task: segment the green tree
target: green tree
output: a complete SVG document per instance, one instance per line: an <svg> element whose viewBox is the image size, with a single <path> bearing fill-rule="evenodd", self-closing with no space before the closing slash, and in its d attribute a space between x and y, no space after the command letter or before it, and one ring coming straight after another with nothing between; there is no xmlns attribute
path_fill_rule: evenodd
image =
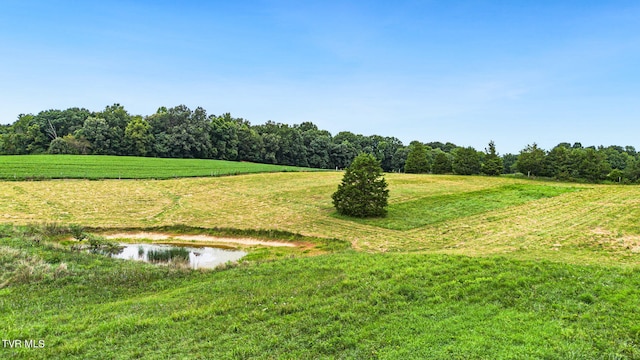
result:
<svg viewBox="0 0 640 360"><path fill-rule="evenodd" d="M238 156L238 147L239 143L238 132L238 124L235 119L232 118L230 113L226 113L221 116L209 115L210 129L210 134L212 147L211 151L213 158L224 160L236 160Z"/></svg>
<svg viewBox="0 0 640 360"><path fill-rule="evenodd" d="M161 157L184 158L211 158L211 154L212 146L210 134L210 123L203 108L199 107L193 111L183 104L169 109L161 108L154 114L148 117L147 120L151 127L150 131L154 138L153 147L153 155Z"/></svg>
<svg viewBox="0 0 640 360"><path fill-rule="evenodd" d="M518 156L514 154L510 153L509 153L502 155L503 167L503 173L508 174L514 173L516 172L515 165L517 161Z"/></svg>
<svg viewBox="0 0 640 360"><path fill-rule="evenodd" d="M404 169L406 173L427 173L430 169L427 158L427 152L425 146L421 143L417 141L413 141L410 145L405 164Z"/></svg>
<svg viewBox="0 0 640 360"><path fill-rule="evenodd" d="M380 160L383 171L388 172L394 170L394 156L399 149L404 148L401 141L394 137L380 137L375 135L370 137L379 140L375 142L375 149L376 157Z"/></svg>
<svg viewBox="0 0 640 360"><path fill-rule="evenodd" d="M516 164L518 171L528 176L543 175L545 174L545 151L539 148L535 142L533 145L527 145L527 147L521 151Z"/></svg>
<svg viewBox="0 0 640 360"><path fill-rule="evenodd" d="M487 175L492 176L496 176L500 175L503 171L503 163L502 158L499 157L496 151L495 144L493 141L489 141L489 146L485 151L486 155L484 161L482 165L482 172Z"/></svg>
<svg viewBox="0 0 640 360"><path fill-rule="evenodd" d="M108 138L109 148L102 151L101 153L116 155L126 154L128 152L127 145L128 145L125 140L125 132L127 125L131 120L131 117L122 105L116 103L110 106L105 107L103 111L96 113L94 116L105 120L109 128Z"/></svg>
<svg viewBox="0 0 640 360"><path fill-rule="evenodd" d="M111 144L112 136L112 130L105 119L93 117L90 117L85 120L83 127L77 130L74 135L77 138L83 138L89 141L91 145L93 155L94 154L101 155L112 154Z"/></svg>
<svg viewBox="0 0 640 360"><path fill-rule="evenodd" d="M633 182L637 182L640 178L640 162L637 158L632 156L628 160L627 165L625 168L624 173L624 177L630 181Z"/></svg>
<svg viewBox="0 0 640 360"><path fill-rule="evenodd" d="M580 177L592 182L597 182L605 179L607 175L611 172L611 166L606 161L605 155L591 148L587 148L582 151L581 161L578 164L578 171Z"/></svg>
<svg viewBox="0 0 640 360"><path fill-rule="evenodd" d="M452 169L454 173L461 175L470 175L479 174L481 169L481 165L480 154L472 147L461 147L454 150L453 151L454 158L452 164Z"/></svg>
<svg viewBox="0 0 640 360"><path fill-rule="evenodd" d="M332 195L333 203L339 213L345 215L357 217L374 217L385 216L387 212L386 208L388 204L388 196L389 192L386 181L382 175L382 169L379 161L371 154L362 153L355 158L351 164L346 170L342 182L338 187L337 191Z"/></svg>
<svg viewBox="0 0 640 360"><path fill-rule="evenodd" d="M259 162L261 159L261 154L264 143L262 138L255 129L251 126L250 122L241 118L235 119L236 123L236 130L238 142L237 149L237 160L246 161Z"/></svg>
<svg viewBox="0 0 640 360"><path fill-rule="evenodd" d="M48 151L49 154L78 154L63 137L57 137L51 141Z"/></svg>
<svg viewBox="0 0 640 360"><path fill-rule="evenodd" d="M153 136L150 132L150 126L148 122L140 116L135 116L126 126L124 132L124 141L128 155L143 156L147 155L151 147L153 140Z"/></svg>
<svg viewBox="0 0 640 360"><path fill-rule="evenodd" d="M335 167L341 169L348 167L349 165L357 155L356 147L347 140L343 141L345 142L339 143L334 143L331 148L330 152L330 156L332 167Z"/></svg>
<svg viewBox="0 0 640 360"><path fill-rule="evenodd" d="M569 180L573 176L572 171L572 165L571 148L560 144L555 147L547 154L546 160L547 168L548 166L547 172L554 177L559 180Z"/></svg>
<svg viewBox="0 0 640 360"><path fill-rule="evenodd" d="M399 172L404 170L409 150L407 147L402 146L397 149L393 155L391 164L392 166L392 170L395 171Z"/></svg>
<svg viewBox="0 0 640 360"><path fill-rule="evenodd" d="M435 152L434 160L432 166L432 170L431 168L433 174L444 174L452 172L452 166L451 155L444 152L438 148L434 150Z"/></svg>
<svg viewBox="0 0 640 360"><path fill-rule="evenodd" d="M62 137L58 137L51 141L48 151L48 153L53 154L79 154L84 155L88 153L90 148L90 143L86 139L82 138L78 139L73 134L68 134Z"/></svg>

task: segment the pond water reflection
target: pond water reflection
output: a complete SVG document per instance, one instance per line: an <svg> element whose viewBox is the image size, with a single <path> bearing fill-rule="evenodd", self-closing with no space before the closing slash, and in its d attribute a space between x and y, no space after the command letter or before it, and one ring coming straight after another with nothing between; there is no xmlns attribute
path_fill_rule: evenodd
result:
<svg viewBox="0 0 640 360"><path fill-rule="evenodd" d="M212 247L194 247L173 245L155 244L139 244L121 243L122 251L116 254L109 255L114 258L149 262L160 263L164 263L161 261L149 261L149 255L168 252L173 249L177 248L186 250L188 252L189 266L194 269L207 268L213 268L224 263L236 261L244 257L247 253L243 251L224 249Z"/></svg>

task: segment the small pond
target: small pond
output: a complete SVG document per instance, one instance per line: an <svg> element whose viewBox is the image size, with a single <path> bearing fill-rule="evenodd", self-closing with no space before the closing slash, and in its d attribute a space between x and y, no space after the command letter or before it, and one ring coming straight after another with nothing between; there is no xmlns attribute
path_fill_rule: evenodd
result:
<svg viewBox="0 0 640 360"><path fill-rule="evenodd" d="M109 255L114 258L149 262L162 264L171 261L175 262L182 261L186 264L188 259L189 266L194 269L210 268L214 268L219 265L236 261L244 257L247 253L243 251L224 249L212 247L192 247L172 245L156 244L139 244L121 243L122 251L116 254ZM168 260L166 257L170 254L176 254L178 260Z"/></svg>

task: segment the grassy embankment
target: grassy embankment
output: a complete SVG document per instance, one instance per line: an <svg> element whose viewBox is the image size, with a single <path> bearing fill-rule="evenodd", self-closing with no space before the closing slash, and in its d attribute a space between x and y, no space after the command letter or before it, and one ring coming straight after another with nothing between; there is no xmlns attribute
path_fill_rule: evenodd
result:
<svg viewBox="0 0 640 360"><path fill-rule="evenodd" d="M10 339L46 339L46 349L0 349L1 353L26 358L135 358L302 358L325 357L366 358L640 358L640 317L635 310L640 299L640 273L638 269L640 244L640 187L552 183L500 178L387 174L391 192L389 215L387 219L358 221L334 215L329 197L340 181L341 173L314 173L260 174L235 177L149 181L0 182L0 220L18 224L52 221L104 228L146 228L181 225L208 228L219 227L257 233L270 229L318 237L347 239L360 251L344 250L319 256L287 258L278 261L246 264L216 272L187 271L110 259L69 251L47 243L35 243L6 229L0 244L0 259L5 287L0 290L0 335Z"/></svg>
<svg viewBox="0 0 640 360"><path fill-rule="evenodd" d="M303 168L288 166L216 160L194 159L177 159L112 156L42 155L27 155L25 156L0 156L0 179L11 180L81 179L162 179L188 177L210 177L251 173L294 171L317 171L317 169Z"/></svg>
<svg viewBox="0 0 640 360"><path fill-rule="evenodd" d="M185 271L135 262L121 261L5 237L0 248L0 268L12 284L0 290L0 333L4 339L44 339L45 349L0 349L1 358L52 359L156 358L161 359L323 358L444 359L506 359L537 358L559 359L638 358L640 331L637 305L640 299L640 273L637 269L515 260L447 255L349 252L244 265L217 272Z"/></svg>

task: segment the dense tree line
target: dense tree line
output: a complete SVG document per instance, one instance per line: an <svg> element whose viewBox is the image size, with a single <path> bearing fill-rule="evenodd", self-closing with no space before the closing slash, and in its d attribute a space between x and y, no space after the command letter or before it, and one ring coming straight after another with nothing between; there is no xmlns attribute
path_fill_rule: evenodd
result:
<svg viewBox="0 0 640 360"><path fill-rule="evenodd" d="M199 158L244 161L322 168L346 168L359 153L372 154L386 172L396 172L473 175L477 174L494 175L518 172L528 176L549 177L562 180L640 182L640 158L632 146L584 147L580 144L561 143L549 151L540 148L535 144L529 145L517 154L499 155L492 141L484 151L478 151L471 147L461 147L451 143L413 141L406 147L398 138L375 135L367 136L346 131L334 135L310 122L292 125L273 122L255 125L242 118L234 118L230 114L210 115L201 107L192 110L182 104L172 108L161 107L152 116L131 115L118 103L96 112L81 108L42 111L36 115L23 113L12 125L0 125L0 154L93 154L185 158Z"/></svg>
<svg viewBox="0 0 640 360"><path fill-rule="evenodd" d="M512 164L510 169L531 176L551 177L560 180L583 180L591 182L600 182L606 180L615 182L634 183L640 181L640 160L634 147L630 146L623 147L619 146L597 147L592 146L584 147L579 143L560 143L549 151L542 150L535 143L523 149Z"/></svg>

